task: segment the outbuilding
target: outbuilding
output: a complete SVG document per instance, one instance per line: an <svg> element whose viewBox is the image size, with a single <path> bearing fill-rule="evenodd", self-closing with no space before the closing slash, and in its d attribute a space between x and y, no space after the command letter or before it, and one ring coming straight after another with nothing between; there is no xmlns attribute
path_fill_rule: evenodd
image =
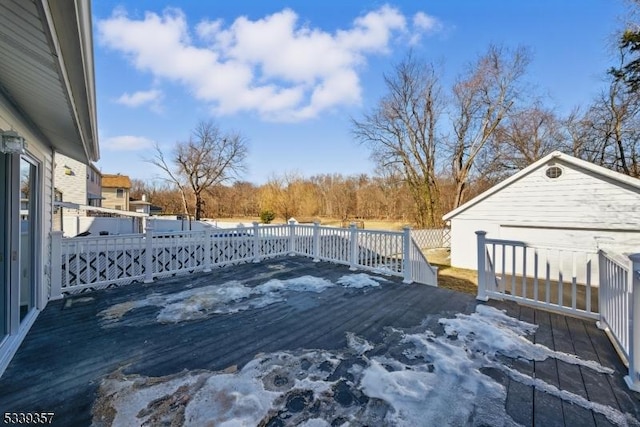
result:
<svg viewBox="0 0 640 427"><path fill-rule="evenodd" d="M594 251L603 248L619 252L640 252L640 180L556 151L539 160L442 217L451 226L451 266L473 269L477 268L476 231L482 230L487 232L486 237L524 242L531 246L579 249Z"/></svg>

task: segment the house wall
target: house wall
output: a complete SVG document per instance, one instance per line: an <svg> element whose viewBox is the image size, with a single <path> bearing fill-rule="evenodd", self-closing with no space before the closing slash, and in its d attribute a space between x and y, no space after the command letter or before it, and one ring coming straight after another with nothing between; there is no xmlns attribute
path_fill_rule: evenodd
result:
<svg viewBox="0 0 640 427"><path fill-rule="evenodd" d="M53 177L53 152L46 144L37 137L37 133L31 129L27 123L11 105L6 98L0 95L0 128L4 130L12 129L25 138L27 145L27 153L29 157L37 162L39 174L37 184L40 195L37 208L37 220L40 226L36 244L37 249L36 259L30 260L36 264L33 280L35 281L36 307L43 308L47 301L49 295L51 262L50 249L51 249L50 234L52 227Z"/></svg>
<svg viewBox="0 0 640 427"><path fill-rule="evenodd" d="M546 167L541 167L458 214L451 219L451 262L453 266L473 269L477 267L476 230L487 231L487 237L523 241L533 245L569 247L594 251L600 248L611 248L618 252L631 252L640 247L640 190L555 158L554 163L563 169L563 175L556 179L547 178L545 174Z"/></svg>
<svg viewBox="0 0 640 427"><path fill-rule="evenodd" d="M116 209L118 205L120 210L129 210L129 189L123 189L123 197L117 197L117 188L104 188L103 186L102 191L102 207Z"/></svg>
<svg viewBox="0 0 640 427"><path fill-rule="evenodd" d="M101 175L98 169L93 166L87 166L87 197L90 194L96 196L101 196L102 190L101 179L102 181ZM97 200L93 201L88 199L87 204L100 207L102 204L101 200Z"/></svg>
<svg viewBox="0 0 640 427"><path fill-rule="evenodd" d="M87 186L86 182L87 170L87 166L80 162L60 154L56 154L55 159L54 180L55 186L62 194L62 201L67 202L85 205L87 204Z"/></svg>

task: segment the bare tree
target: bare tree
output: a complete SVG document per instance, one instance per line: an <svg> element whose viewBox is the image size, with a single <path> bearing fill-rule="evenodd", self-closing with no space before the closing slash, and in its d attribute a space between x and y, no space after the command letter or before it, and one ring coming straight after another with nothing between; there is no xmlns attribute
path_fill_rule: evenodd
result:
<svg viewBox="0 0 640 427"><path fill-rule="evenodd" d="M489 159L496 162L496 172L502 174L520 170L555 150L562 149L565 138L561 121L554 112L538 102L535 105L515 111L498 126L492 139Z"/></svg>
<svg viewBox="0 0 640 427"><path fill-rule="evenodd" d="M185 215L189 215L189 212L187 200L187 190L183 182L180 178L179 171L175 170L169 164L165 158L164 154L157 142L154 146L155 153L154 156L146 161L160 168L167 174L167 178L163 178L177 187L179 191L182 204L182 210Z"/></svg>
<svg viewBox="0 0 640 427"><path fill-rule="evenodd" d="M437 129L438 121L443 110L440 87L436 71L432 65L421 63L410 54L396 66L392 74L383 76L388 93L378 104L372 113L365 115L362 120L352 119L352 132L356 139L369 147L372 151L372 156L381 169L393 170L401 173L411 192L416 209L415 215L417 224L422 227L436 225L438 209L438 191L435 170L438 141Z"/></svg>
<svg viewBox="0 0 640 427"><path fill-rule="evenodd" d="M472 171L479 155L494 135L499 126L512 111L521 94L520 82L530 61L530 56L527 50L523 48L512 50L491 45L485 54L481 56L455 84L453 88L453 107L451 113L453 134L449 142L451 155L450 160L452 177L455 185L454 209L461 205L464 201Z"/></svg>
<svg viewBox="0 0 640 427"><path fill-rule="evenodd" d="M156 145L156 156L149 161L159 167L168 175L170 180L178 187L182 195L184 211L188 214L187 199L187 188L193 196L195 205L194 212L196 221L201 218L204 206L203 193L211 188L237 176L244 170L244 164L247 154L246 140L238 133L223 133L216 124L210 121L199 123L196 127L188 141L178 143L174 150L172 160L173 168L167 163L160 148Z"/></svg>
<svg viewBox="0 0 640 427"><path fill-rule="evenodd" d="M576 111L567 120L566 128L571 138L573 154L581 158L630 176L640 177L640 92L629 89L626 81L609 72L608 77L608 86L604 89L599 94L582 114ZM619 49L619 60L621 64L625 63L623 50Z"/></svg>

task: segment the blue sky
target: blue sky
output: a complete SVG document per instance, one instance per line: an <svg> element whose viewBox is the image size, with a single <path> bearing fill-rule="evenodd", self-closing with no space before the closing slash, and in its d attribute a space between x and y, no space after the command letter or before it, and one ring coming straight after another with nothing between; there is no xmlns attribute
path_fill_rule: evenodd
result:
<svg viewBox="0 0 640 427"><path fill-rule="evenodd" d="M154 142L168 154L177 141L185 141L198 122L213 119L223 130L238 131L249 140L248 171L242 179L261 184L275 174L294 171L307 176L323 173L373 173L374 167L367 151L350 137L350 117L358 118L384 94L382 75L403 58L410 47L421 59L442 63L444 87L492 43L509 47L528 46L534 54L527 80L550 98L548 103L564 114L577 105L586 105L602 87L603 72L612 64L611 46L614 32L622 27L626 4L621 0L437 0L381 2L377 1L258 1L236 0L232 2L143 0L115 1L93 1L95 58L101 159L98 164L103 173L120 173L148 181L161 175L159 169L143 160L151 156Z"/></svg>

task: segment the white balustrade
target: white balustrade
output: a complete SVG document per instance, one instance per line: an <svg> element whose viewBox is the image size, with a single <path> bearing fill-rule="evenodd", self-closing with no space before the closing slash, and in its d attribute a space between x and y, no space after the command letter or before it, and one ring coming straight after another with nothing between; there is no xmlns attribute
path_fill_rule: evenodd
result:
<svg viewBox="0 0 640 427"><path fill-rule="evenodd" d="M640 392L640 253L625 257L604 251L592 252L563 248L535 246L520 242L486 238L485 231L477 231L478 269L478 299L485 301L490 298L514 300L519 303L598 320L597 325L606 331L610 339L628 365L629 371L625 381L630 389ZM592 301L592 291L597 291L598 305Z"/></svg>
<svg viewBox="0 0 640 427"><path fill-rule="evenodd" d="M437 272L429 264L411 238L409 228L402 232L370 230L359 230L353 225L348 229L321 226L317 223L310 225L294 224L261 226L255 223L247 228L243 226L232 229L214 229L207 227L201 231L155 232L151 226L147 227L145 234L65 238L52 233L52 254L59 264L54 260L52 276L56 283L51 287L51 298L58 298L65 294L108 286L140 282L150 283L156 278L200 271L207 272L216 267L247 262L258 262L263 259L290 254L310 257L317 261L327 261L348 265L353 269L371 270L404 277L406 281L437 285Z"/></svg>

